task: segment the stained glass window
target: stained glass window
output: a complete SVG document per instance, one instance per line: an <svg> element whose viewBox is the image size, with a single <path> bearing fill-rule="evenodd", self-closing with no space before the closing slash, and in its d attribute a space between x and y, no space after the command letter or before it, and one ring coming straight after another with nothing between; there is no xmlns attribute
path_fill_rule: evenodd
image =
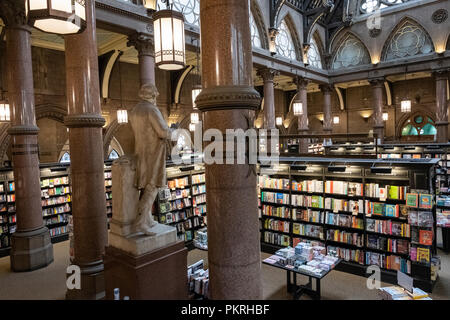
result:
<svg viewBox="0 0 450 320"><path fill-rule="evenodd" d="M296 60L296 55L295 48L290 31L285 21L283 20L280 25L278 31L275 42L276 46L277 53L292 60Z"/></svg>
<svg viewBox="0 0 450 320"><path fill-rule="evenodd" d="M255 47L261 48L262 46L258 28L256 22L252 13L250 12L249 16L250 18L250 26L251 34L252 46Z"/></svg>
<svg viewBox="0 0 450 320"><path fill-rule="evenodd" d="M437 130L432 119L421 114L417 115L416 115L407 120L405 125L402 129L401 136L408 136L412 135L416 136L421 135L435 135L437 132Z"/></svg>
<svg viewBox="0 0 450 320"><path fill-rule="evenodd" d="M433 52L433 45L431 40L427 33L417 24L407 20L401 25L390 39L385 52L384 60L390 60L412 56L416 55L429 53Z"/></svg>
<svg viewBox="0 0 450 320"><path fill-rule="evenodd" d="M310 43L310 47L308 51L308 61L310 65L321 69L322 67L321 55L314 37L312 37Z"/></svg>
<svg viewBox="0 0 450 320"><path fill-rule="evenodd" d="M65 152L62 156L60 160L60 163L70 163L70 154L67 152Z"/></svg>
<svg viewBox="0 0 450 320"><path fill-rule="evenodd" d="M108 157L109 161L110 160L118 159L119 157L118 153L117 151L113 149L110 153Z"/></svg>
<svg viewBox="0 0 450 320"><path fill-rule="evenodd" d="M173 10L183 13L185 19L185 23L186 23L198 26L200 25L199 20L200 22L200 4L199 0L174 0L170 3L173 3ZM165 3L161 1L158 1L159 9L166 9L167 7Z"/></svg>
<svg viewBox="0 0 450 320"><path fill-rule="evenodd" d="M370 57L366 49L359 39L354 36L350 34L346 36L345 41L342 41L335 54L333 60L332 69L338 69L361 65L370 64Z"/></svg>

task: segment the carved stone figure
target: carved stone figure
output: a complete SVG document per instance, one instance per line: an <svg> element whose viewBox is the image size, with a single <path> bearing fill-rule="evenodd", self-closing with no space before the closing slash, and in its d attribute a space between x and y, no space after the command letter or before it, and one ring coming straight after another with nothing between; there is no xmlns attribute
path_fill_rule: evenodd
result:
<svg viewBox="0 0 450 320"><path fill-rule="evenodd" d="M141 101L131 111L129 116L130 122L135 138L135 150L136 168L135 185L140 192L136 218L133 224L133 232L141 232L147 235L155 235L149 230L158 223L153 219L152 210L152 206L156 198L158 192L158 188L165 186L166 182L166 170L165 165L167 140L170 139L170 131L160 111L156 105L156 100L158 92L155 86L151 84L146 84L141 87L139 94Z"/></svg>

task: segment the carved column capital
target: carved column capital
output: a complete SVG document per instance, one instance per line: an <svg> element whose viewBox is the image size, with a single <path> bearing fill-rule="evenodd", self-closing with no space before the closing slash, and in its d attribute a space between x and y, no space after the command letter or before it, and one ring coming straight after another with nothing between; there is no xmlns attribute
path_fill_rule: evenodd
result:
<svg viewBox="0 0 450 320"><path fill-rule="evenodd" d="M443 80L448 80L449 76L449 69L441 69L439 70L434 70L432 73L432 75L436 81Z"/></svg>
<svg viewBox="0 0 450 320"><path fill-rule="evenodd" d="M262 78L264 82L269 81L273 81L274 77L278 75L279 75L279 71L274 69L268 68L261 68L257 70L257 75L261 77L263 77Z"/></svg>
<svg viewBox="0 0 450 320"><path fill-rule="evenodd" d="M307 86L311 81L310 80L303 77L298 76L294 78L293 81L296 85L298 90L306 90Z"/></svg>
<svg viewBox="0 0 450 320"><path fill-rule="evenodd" d="M369 82L372 87L384 87L385 78L381 77L377 78L374 78L368 79Z"/></svg>
<svg viewBox="0 0 450 320"><path fill-rule="evenodd" d="M139 55L145 55L154 56L154 42L153 38L145 34L141 33L135 33L131 35L128 38L127 46L133 46L137 50Z"/></svg>
<svg viewBox="0 0 450 320"><path fill-rule="evenodd" d="M319 87L323 94L324 93L331 93L334 89L334 85L332 84L320 84Z"/></svg>
<svg viewBox="0 0 450 320"><path fill-rule="evenodd" d="M27 20L25 10L25 1L17 0L2 0L0 3L0 16L3 20L7 28L15 28L20 27L25 29L31 33L31 28L27 24Z"/></svg>

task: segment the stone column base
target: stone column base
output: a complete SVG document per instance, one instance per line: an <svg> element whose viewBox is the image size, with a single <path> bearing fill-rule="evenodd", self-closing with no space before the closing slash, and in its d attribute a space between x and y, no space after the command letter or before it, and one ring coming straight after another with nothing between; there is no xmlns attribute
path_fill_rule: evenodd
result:
<svg viewBox="0 0 450 320"><path fill-rule="evenodd" d="M105 279L106 299L113 300L114 296L113 292L115 287L120 289L120 298L127 296L132 300L188 300L187 260L187 249L185 248L184 241L177 242L144 254L136 256L111 246L106 247L106 251L104 259L105 267Z"/></svg>
<svg viewBox="0 0 450 320"><path fill-rule="evenodd" d="M47 227L43 227L36 230L24 232L16 231L11 237L11 250L10 254L11 270L15 272L23 272L36 270L45 267L53 262L53 246L50 239L49 231Z"/></svg>
<svg viewBox="0 0 450 320"><path fill-rule="evenodd" d="M96 262L92 263L92 265L86 265L80 266L81 275L80 280L80 289L68 289L66 292L66 300L101 300L105 298L104 266L101 260Z"/></svg>

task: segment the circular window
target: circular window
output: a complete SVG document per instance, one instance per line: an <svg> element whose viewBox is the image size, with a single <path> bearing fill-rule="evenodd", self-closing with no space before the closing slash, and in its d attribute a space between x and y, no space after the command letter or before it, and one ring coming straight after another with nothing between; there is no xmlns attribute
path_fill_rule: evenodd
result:
<svg viewBox="0 0 450 320"><path fill-rule="evenodd" d="M421 116L416 116L414 119L415 123L420 124L423 122L423 117Z"/></svg>

